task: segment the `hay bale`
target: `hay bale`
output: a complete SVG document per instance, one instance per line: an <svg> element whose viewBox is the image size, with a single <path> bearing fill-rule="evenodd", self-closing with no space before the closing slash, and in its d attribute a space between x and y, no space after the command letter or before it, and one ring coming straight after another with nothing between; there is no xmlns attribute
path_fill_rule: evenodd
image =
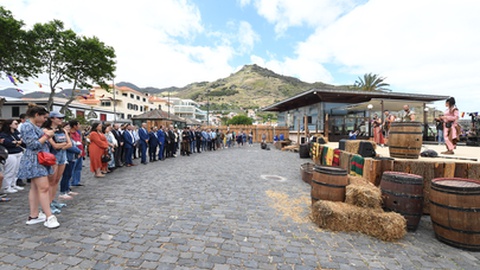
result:
<svg viewBox="0 0 480 270"><path fill-rule="evenodd" d="M312 206L312 219L319 227L335 231L360 232L377 238L384 241L394 241L402 238L406 233L406 220L402 215L392 212L387 213L373 209L363 208L345 203L319 200Z"/></svg>
<svg viewBox="0 0 480 270"><path fill-rule="evenodd" d="M346 187L346 196L345 203L365 208L369 208L377 210L382 210L382 197L381 191L379 188L372 185L361 185L351 184Z"/></svg>
<svg viewBox="0 0 480 270"><path fill-rule="evenodd" d="M366 179L360 176L358 176L348 175L348 182L349 184L362 185L373 185Z"/></svg>

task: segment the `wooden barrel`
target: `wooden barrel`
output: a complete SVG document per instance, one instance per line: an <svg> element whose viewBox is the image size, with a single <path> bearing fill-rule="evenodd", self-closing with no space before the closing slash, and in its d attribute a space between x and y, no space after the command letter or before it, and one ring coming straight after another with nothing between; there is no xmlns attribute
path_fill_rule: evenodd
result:
<svg viewBox="0 0 480 270"><path fill-rule="evenodd" d="M309 144L300 144L299 149L299 154L300 158L310 158L310 148Z"/></svg>
<svg viewBox="0 0 480 270"><path fill-rule="evenodd" d="M390 127L388 144L389 148L390 157L413 159L418 159L421 151L421 147L423 142L422 123L418 122L393 122Z"/></svg>
<svg viewBox="0 0 480 270"><path fill-rule="evenodd" d="M312 163L305 163L301 165L300 166L300 171L302 180L307 183L311 185L312 178L314 169L314 164Z"/></svg>
<svg viewBox="0 0 480 270"><path fill-rule="evenodd" d="M311 196L312 200L312 204L319 200L344 201L345 199L346 186L348 185L348 180L347 171L339 167L315 165L313 174L312 179Z"/></svg>
<svg viewBox="0 0 480 270"><path fill-rule="evenodd" d="M432 180L430 194L430 213L435 236L441 241L453 246L464 249L480 251L480 181L476 180L460 178L437 178Z"/></svg>
<svg viewBox="0 0 480 270"><path fill-rule="evenodd" d="M423 177L418 175L391 171L385 171L382 176L380 186L382 193L383 204L385 210L397 212L405 217L407 221L407 229L412 231L416 230L420 221L423 211Z"/></svg>

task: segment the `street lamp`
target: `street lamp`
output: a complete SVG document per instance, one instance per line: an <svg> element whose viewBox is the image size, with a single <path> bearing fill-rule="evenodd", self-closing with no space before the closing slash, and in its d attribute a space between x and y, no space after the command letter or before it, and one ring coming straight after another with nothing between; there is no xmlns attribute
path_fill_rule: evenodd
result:
<svg viewBox="0 0 480 270"><path fill-rule="evenodd" d="M209 95L210 89L208 89L206 94L207 98L207 126L209 126L209 105L210 107L209 99Z"/></svg>
<svg viewBox="0 0 480 270"><path fill-rule="evenodd" d="M370 138L372 133L371 130L371 118L370 120L371 114L371 110L373 109L373 105L372 104L368 104L367 106L368 112L368 135Z"/></svg>

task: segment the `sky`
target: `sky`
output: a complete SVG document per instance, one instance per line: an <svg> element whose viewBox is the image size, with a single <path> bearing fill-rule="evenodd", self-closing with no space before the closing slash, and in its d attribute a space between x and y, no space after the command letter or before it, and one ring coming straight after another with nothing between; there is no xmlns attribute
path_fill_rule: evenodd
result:
<svg viewBox="0 0 480 270"><path fill-rule="evenodd" d="M11 11L17 20L22 20L28 30L36 23L45 23L55 19L63 21L67 29L72 29L79 35L90 37L96 36L107 45L115 49L117 66L115 82L130 82L140 87L182 87L192 82L211 81L226 77L248 64L256 64L280 74L295 77L306 82L322 82L332 84L352 84L366 72L383 76L393 92L455 96L460 111L471 112L480 111L480 34L480 1L476 0L221 0L146 0L128 1L84 0L80 1L58 0L0 0L0 5ZM39 89L33 84L35 78L20 86L26 93ZM7 78L0 80L0 88L13 87ZM444 110L444 102L436 102L434 107Z"/></svg>

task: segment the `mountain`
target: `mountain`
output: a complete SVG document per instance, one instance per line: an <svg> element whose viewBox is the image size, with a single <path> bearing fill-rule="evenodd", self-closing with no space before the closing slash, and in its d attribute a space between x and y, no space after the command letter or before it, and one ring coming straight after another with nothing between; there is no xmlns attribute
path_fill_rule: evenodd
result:
<svg viewBox="0 0 480 270"><path fill-rule="evenodd" d="M8 89L0 90L0 96L7 97L18 98L22 98L23 96L23 94L19 92L16 88L6 88Z"/></svg>
<svg viewBox="0 0 480 270"><path fill-rule="evenodd" d="M215 109L252 108L259 108L277 102L313 88L324 88L344 90L351 88L348 86L336 86L318 82L312 84L304 82L296 78L277 74L267 69L254 64L255 65L246 65L240 70L227 77L211 82L198 82L190 84L180 88L173 87L161 89L152 87L141 89L140 91L159 96L167 96L167 92L172 96L176 96L182 98L188 98L204 104L209 101L211 108Z"/></svg>

